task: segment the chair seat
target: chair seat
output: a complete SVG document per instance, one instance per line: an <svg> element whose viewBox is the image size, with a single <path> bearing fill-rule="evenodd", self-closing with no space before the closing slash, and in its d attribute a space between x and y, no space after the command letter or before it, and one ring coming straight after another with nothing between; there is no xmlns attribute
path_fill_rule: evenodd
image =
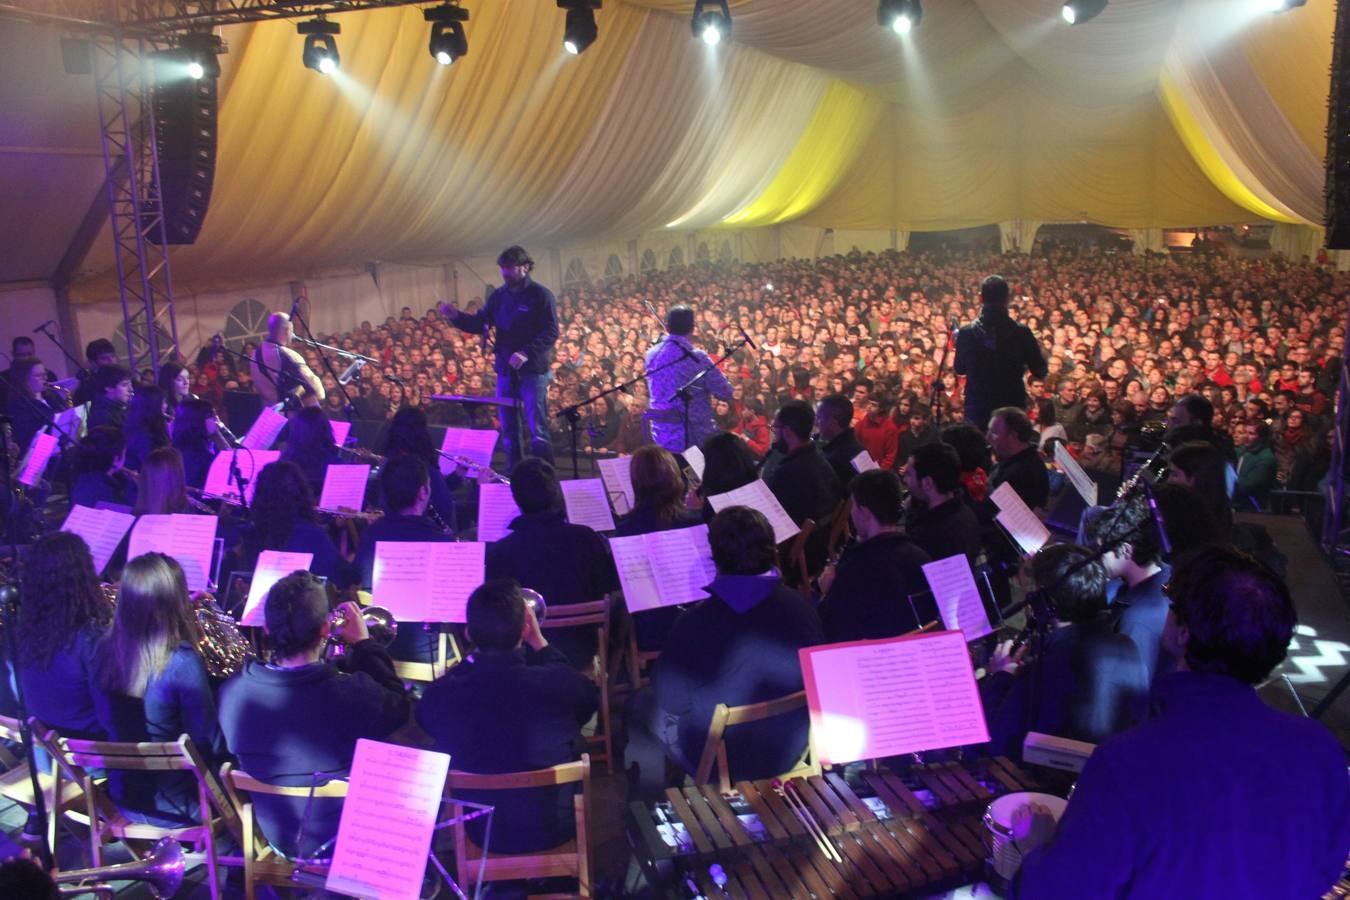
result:
<svg viewBox="0 0 1350 900"><path fill-rule="evenodd" d="M493 880L508 880L578 875L576 839L573 839L548 850L530 854L526 856L510 853L488 852L487 857L486 875ZM465 835L466 850L471 857L469 879L474 880L477 876L476 860L482 856L481 848Z"/></svg>
<svg viewBox="0 0 1350 900"><path fill-rule="evenodd" d="M0 795L25 807L31 807L35 805L32 789L32 784L26 764L0 773ZM58 807L65 807L76 803L84 796L80 786L62 778L61 785L61 796L58 801ZM49 797L52 786L52 778L50 774L44 773L38 776L40 789Z"/></svg>

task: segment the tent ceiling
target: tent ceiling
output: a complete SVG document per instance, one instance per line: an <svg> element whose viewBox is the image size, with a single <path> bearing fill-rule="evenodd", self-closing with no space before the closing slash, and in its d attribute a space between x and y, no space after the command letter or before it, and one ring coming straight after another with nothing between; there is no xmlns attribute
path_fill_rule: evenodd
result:
<svg viewBox="0 0 1350 900"><path fill-rule="evenodd" d="M426 27L417 7L341 15L342 77L330 80L302 68L292 23L227 26L218 170L210 213L198 245L174 251L175 285L186 290L287 278L379 260L438 260L522 241L543 245L674 228L750 227L792 220L854 228L935 229L1006 220L1091 220L1130 228L1235 221L1262 215L1297 222L1315 221L1333 9L1321 1L1280 16L1255 16L1248 0L1115 0L1091 23L1070 29L1057 20L1058 0L929 0L920 28L903 41L876 25L874 0L747 0L733 4L733 41L711 52L688 34L689 0L611 0L598 15L600 39L579 59L560 51L561 14L546 0L468 0L470 54L449 69L438 69L425 51ZM58 30L5 24L0 39L7 79L0 83L0 195L10 213L0 227L0 282L50 277L102 181L91 79L62 72ZM105 233L86 260L80 293L90 299L108 295L112 243Z"/></svg>

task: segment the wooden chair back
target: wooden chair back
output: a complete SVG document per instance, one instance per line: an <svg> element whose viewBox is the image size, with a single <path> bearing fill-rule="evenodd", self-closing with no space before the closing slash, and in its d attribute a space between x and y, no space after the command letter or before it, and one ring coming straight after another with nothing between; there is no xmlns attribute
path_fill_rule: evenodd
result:
<svg viewBox="0 0 1350 900"><path fill-rule="evenodd" d="M20 719L0 715L0 739L14 745L15 751L0 743L0 764L4 770L0 775L0 796L12 801L31 811L37 805L27 762ZM47 830L48 846L55 846L57 825L68 811L84 808L83 795L79 785L66 779L61 783L61 795L58 799L55 794L56 781L53 776L55 761L38 756L38 786L43 795L47 812ZM35 742L35 748L41 746Z"/></svg>
<svg viewBox="0 0 1350 900"><path fill-rule="evenodd" d="M726 794L731 791L730 773L725 742L726 728L756 722L806 709L806 694L804 690L758 703L732 707L720 703L714 708L707 737L694 778L697 785L711 781L713 768L717 768L719 790ZM785 778L820 773L820 767L813 759L809 739L802 759L788 772L780 774Z"/></svg>
<svg viewBox="0 0 1350 900"><path fill-rule="evenodd" d="M419 662L400 660L393 660L395 671L399 678L405 681L429 683L441 677L452 667L462 661L461 651L453 634L442 630L438 635L436 656L432 662Z"/></svg>
<svg viewBox="0 0 1350 900"><path fill-rule="evenodd" d="M816 528L817 524L814 519L808 518L801 523L799 532L792 538L788 555L789 563L796 571L799 581L799 590L807 600L812 599L812 592L810 567L807 558L807 544Z"/></svg>
<svg viewBox="0 0 1350 900"><path fill-rule="evenodd" d="M484 882L555 877L576 877L578 881L578 896L591 896L588 824L591 788L589 755L583 755L580 760L543 769L499 774L477 774L451 770L447 776L446 795L451 801L451 812L455 820L451 827L455 848L456 871L461 887L465 889L480 880ZM580 783L581 789L573 798L576 838L557 847L531 853L509 854L491 852L480 862L471 859L471 853L479 850L468 837L463 819L465 807L453 799L456 791L492 791L550 787Z"/></svg>
<svg viewBox="0 0 1350 900"><path fill-rule="evenodd" d="M586 739L593 748L593 756L598 760L603 759L609 773L613 774L614 759L612 745L612 728L610 712L609 643L610 625L609 598L605 597L600 600L582 603L550 606L542 627L547 630L570 628L595 628L597 635L597 653L591 670L586 673L595 683L600 691L599 727L598 732Z"/></svg>
<svg viewBox="0 0 1350 900"><path fill-rule="evenodd" d="M34 736L54 758L58 792L63 778L79 784L84 794L90 834L90 859L93 867L103 866L102 845L109 840L121 840L137 859L143 855L139 842L153 842L169 836L199 848L189 858L199 855L208 867L211 896L219 899L217 838L223 833L240 839L240 822L221 787L187 734L172 742L108 742L64 738L34 720L30 723ZM197 823L181 826L150 825L132 821L114 803L101 782L96 782L89 771L98 769L144 772L190 772L197 786Z"/></svg>
<svg viewBox="0 0 1350 900"><path fill-rule="evenodd" d="M294 886L297 865L274 850L255 817L253 796L294 797L310 797L311 786L284 786L262 781L234 768L233 764L225 763L220 772L220 778L229 801L241 823L246 900L255 900L257 884ZM333 780L312 788L314 798L344 798L348 792L348 781ZM326 875L326 869L307 865L306 871L316 875Z"/></svg>

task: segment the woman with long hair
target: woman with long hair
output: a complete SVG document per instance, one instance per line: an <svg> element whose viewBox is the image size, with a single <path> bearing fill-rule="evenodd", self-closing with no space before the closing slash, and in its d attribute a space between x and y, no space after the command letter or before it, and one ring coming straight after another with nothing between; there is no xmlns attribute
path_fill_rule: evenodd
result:
<svg viewBox="0 0 1350 900"><path fill-rule="evenodd" d="M133 511L135 515L189 513L194 511L187 498L183 464L178 451L171 447L161 447L152 451L145 460L140 471L137 497Z"/></svg>
<svg viewBox="0 0 1350 900"><path fill-rule="evenodd" d="M112 627L97 647L95 662L99 721L114 741L172 741L186 733L208 761L217 762L224 751L213 687L197 645L199 630L183 570L174 559L154 551L131 560L123 570ZM110 773L110 792L119 807L148 819L194 820L197 812L196 780L188 773L148 772L144 773Z"/></svg>
<svg viewBox="0 0 1350 900"><path fill-rule="evenodd" d="M90 551L82 538L70 532L58 532L41 537L31 548L22 575L22 595L17 624L17 673L29 714L69 738L100 739L107 737L95 713L93 668L94 649L113 619L113 608L103 596Z"/></svg>
<svg viewBox="0 0 1350 900"><path fill-rule="evenodd" d="M430 476L430 504L442 521L453 526L456 521L455 503L451 485L458 486L463 480L458 476L451 476L450 481L440 474L440 458L438 450L430 434L426 414L418 407L404 406L395 413L388 426L379 452L387 461L402 456L414 456L426 463Z"/></svg>
<svg viewBox="0 0 1350 900"><path fill-rule="evenodd" d="M174 416L178 405L192 396L189 370L184 366L174 362L161 364L155 383L164 395L170 417Z"/></svg>
<svg viewBox="0 0 1350 900"><path fill-rule="evenodd" d="M244 557L241 568L251 569L255 566L259 553L265 550L313 553L313 559L309 571L333 581L340 573L341 560L337 549L327 532L317 521L314 496L302 471L293 462L279 461L265 466L257 476L256 488L251 509L252 527L244 542Z"/></svg>
<svg viewBox="0 0 1350 900"><path fill-rule="evenodd" d="M211 464L220 448L225 444L219 430L220 424L215 411L209 402L194 398L189 398L180 402L172 424L172 444L182 458L185 482L189 486L200 489L204 486Z"/></svg>
<svg viewBox="0 0 1350 900"><path fill-rule="evenodd" d="M300 467L314 494L321 493L328 464L339 462L339 456L334 438L331 424L321 408L307 406L291 417L286 429L287 439L280 460L294 463Z"/></svg>
<svg viewBox="0 0 1350 900"><path fill-rule="evenodd" d="M128 405L124 428L127 440L127 466L137 471L153 450L170 446L171 442L168 430L165 394L158 386L141 386L132 397Z"/></svg>
<svg viewBox="0 0 1350 900"><path fill-rule="evenodd" d="M705 464L700 494L705 499L710 496L727 492L755 481L759 474L758 461L743 439L729 432L720 432L706 439L701 449L705 458ZM710 520L713 514L711 508L705 504L704 518Z"/></svg>

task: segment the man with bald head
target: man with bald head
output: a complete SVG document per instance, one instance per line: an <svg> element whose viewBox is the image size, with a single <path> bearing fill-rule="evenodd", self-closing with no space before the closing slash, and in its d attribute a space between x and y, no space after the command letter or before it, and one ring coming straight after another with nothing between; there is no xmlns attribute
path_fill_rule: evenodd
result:
<svg viewBox="0 0 1350 900"><path fill-rule="evenodd" d="M259 346L254 357L250 359L250 368L254 383L267 406L287 402L304 406L318 406L325 396L325 391L321 380L308 366L304 358L288 346L295 336L293 326L289 314L277 312L270 315L268 321L268 336Z"/></svg>

